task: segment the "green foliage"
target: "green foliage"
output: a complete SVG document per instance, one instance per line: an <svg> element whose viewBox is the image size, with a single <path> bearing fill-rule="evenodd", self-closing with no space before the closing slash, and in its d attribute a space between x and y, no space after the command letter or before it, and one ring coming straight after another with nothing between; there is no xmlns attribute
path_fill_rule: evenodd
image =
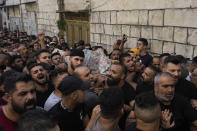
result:
<svg viewBox="0 0 197 131"><path fill-rule="evenodd" d="M61 18L57 21L58 28L59 30L66 31L66 22L63 18L59 17Z"/></svg>

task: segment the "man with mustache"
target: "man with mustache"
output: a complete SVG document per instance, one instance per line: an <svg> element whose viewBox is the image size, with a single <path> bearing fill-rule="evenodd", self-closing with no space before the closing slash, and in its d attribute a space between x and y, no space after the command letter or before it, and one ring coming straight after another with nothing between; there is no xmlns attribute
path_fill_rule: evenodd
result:
<svg viewBox="0 0 197 131"><path fill-rule="evenodd" d="M176 93L180 94L184 96L190 100L192 104L197 102L197 88L195 88L195 86L190 82L185 79L181 78L181 65L179 59L175 56L168 56L164 61L164 66L162 70L164 72L168 72L173 75L174 79L174 80L176 84L175 89L176 87Z"/></svg>
<svg viewBox="0 0 197 131"><path fill-rule="evenodd" d="M9 79L6 79L5 84L4 82L5 88L5 93L7 100L8 104L4 106L0 107L0 124L4 131L15 131L16 129L17 123L19 118L22 114L28 110L33 109L35 108L36 104L36 96L35 87L31 78L32 77L24 73L17 73L17 75L13 75L13 77L9 77Z"/></svg>
<svg viewBox="0 0 197 131"><path fill-rule="evenodd" d="M37 106L44 107L45 102L49 96L51 94L52 90L53 89L49 88L48 78L47 75L47 71L46 71L41 63L37 64L39 63L33 63L35 64L31 64L28 68L30 74L34 81L34 83L36 87L37 102Z"/></svg>
<svg viewBox="0 0 197 131"><path fill-rule="evenodd" d="M84 52L78 49L73 49L71 52L68 65L68 73L71 75L73 75L75 68L81 66L83 63L84 59L85 55L84 57Z"/></svg>
<svg viewBox="0 0 197 131"><path fill-rule="evenodd" d="M175 91L177 88L175 86L174 76L171 74L167 72L165 72L157 74L154 80L154 93L155 97L159 100L162 113L161 125L164 129L162 130L173 131L189 131L191 127L196 131L197 127L197 112L192 106L189 102L188 99L180 95L176 92Z"/></svg>

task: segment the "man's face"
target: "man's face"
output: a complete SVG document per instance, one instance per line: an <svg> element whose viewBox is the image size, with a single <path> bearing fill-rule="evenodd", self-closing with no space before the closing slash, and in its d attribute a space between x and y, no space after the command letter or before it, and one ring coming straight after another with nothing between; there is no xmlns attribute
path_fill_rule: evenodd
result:
<svg viewBox="0 0 197 131"><path fill-rule="evenodd" d="M114 50L111 55L111 59L114 60L119 60L121 53L119 50Z"/></svg>
<svg viewBox="0 0 197 131"><path fill-rule="evenodd" d="M14 91L10 98L11 98L10 101L14 111L19 114L21 114L28 110L33 109L35 108L36 104L36 96L35 87L33 83L33 81L28 81L30 82L17 82L16 85L16 91Z"/></svg>
<svg viewBox="0 0 197 131"><path fill-rule="evenodd" d="M53 83L55 87L56 89L60 83L63 79L64 78L68 76L68 74L66 73L62 73L64 74L59 74L55 80L54 79Z"/></svg>
<svg viewBox="0 0 197 131"><path fill-rule="evenodd" d="M52 57L52 64L57 65L60 63L61 63L61 56L60 55L56 55Z"/></svg>
<svg viewBox="0 0 197 131"><path fill-rule="evenodd" d="M142 81L146 83L153 83L154 81L155 74L154 71L147 67L148 68L145 68L144 72L142 74Z"/></svg>
<svg viewBox="0 0 197 131"><path fill-rule="evenodd" d="M44 53L41 53L38 59L38 63L41 63L42 62L50 65L51 63L51 54L47 52L42 52Z"/></svg>
<svg viewBox="0 0 197 131"><path fill-rule="evenodd" d="M109 79L108 77L107 82L107 83L109 86L118 85L120 82L122 78L123 80L123 73L121 67L118 65L112 65L110 70L108 74Z"/></svg>
<svg viewBox="0 0 197 131"><path fill-rule="evenodd" d="M47 83L47 74L46 70L43 70L45 69L41 66L36 66L32 68L30 72L31 75L34 80L37 84L44 85Z"/></svg>
<svg viewBox="0 0 197 131"><path fill-rule="evenodd" d="M57 41L58 42L56 37L55 36L52 40L52 42L56 43L57 45Z"/></svg>
<svg viewBox="0 0 197 131"><path fill-rule="evenodd" d="M137 49L140 51L142 51L146 49L146 47L143 43L142 41L138 41L137 44Z"/></svg>
<svg viewBox="0 0 197 131"><path fill-rule="evenodd" d="M20 54L22 55L26 55L28 52L27 48L26 48L24 45L20 47Z"/></svg>
<svg viewBox="0 0 197 131"><path fill-rule="evenodd" d="M64 43L66 41L64 39L60 39L60 44Z"/></svg>
<svg viewBox="0 0 197 131"><path fill-rule="evenodd" d="M175 82L179 82L178 81L181 77L181 65L179 64L176 65L172 63L168 63L166 67L164 68L164 72L168 72L174 76L174 78Z"/></svg>
<svg viewBox="0 0 197 131"><path fill-rule="evenodd" d="M40 44L39 43L35 43L33 47L34 50L36 51L40 49Z"/></svg>
<svg viewBox="0 0 197 131"><path fill-rule="evenodd" d="M163 69L164 61L168 56L163 56L160 60L160 70L162 70Z"/></svg>
<svg viewBox="0 0 197 131"><path fill-rule="evenodd" d="M175 86L175 82L173 78L169 77L161 77L158 84L156 85L155 86L155 90L156 98L157 96L159 100L163 102L169 102L174 98Z"/></svg>
<svg viewBox="0 0 197 131"><path fill-rule="evenodd" d="M91 75L90 70L87 68L82 68L84 69L79 71L79 76L82 81L90 81Z"/></svg>
<svg viewBox="0 0 197 131"><path fill-rule="evenodd" d="M132 61L132 57L128 57L130 56L126 57L125 56L123 63L126 68L129 72L133 72L135 69L135 65L133 59Z"/></svg>
<svg viewBox="0 0 197 131"><path fill-rule="evenodd" d="M23 63L22 58L17 58L16 60L15 58L14 65L15 66L16 66L20 68L23 68L24 67Z"/></svg>
<svg viewBox="0 0 197 131"><path fill-rule="evenodd" d="M160 59L158 58L153 58L153 60L152 65L158 68L159 70L160 66Z"/></svg>
<svg viewBox="0 0 197 131"><path fill-rule="evenodd" d="M192 73L190 77L193 84L197 87L197 68L195 68Z"/></svg>
<svg viewBox="0 0 197 131"><path fill-rule="evenodd" d="M84 58L79 56L71 56L70 59L71 68L74 70L75 68L81 66L83 63Z"/></svg>

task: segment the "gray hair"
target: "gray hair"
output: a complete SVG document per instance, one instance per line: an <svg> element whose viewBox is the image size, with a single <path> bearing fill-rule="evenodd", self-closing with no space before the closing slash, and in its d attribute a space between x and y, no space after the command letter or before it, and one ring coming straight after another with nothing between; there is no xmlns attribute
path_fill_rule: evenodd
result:
<svg viewBox="0 0 197 131"><path fill-rule="evenodd" d="M158 85L160 81L160 78L163 77L167 77L174 78L173 75L168 72L162 72L158 74L157 74L154 79L154 85Z"/></svg>

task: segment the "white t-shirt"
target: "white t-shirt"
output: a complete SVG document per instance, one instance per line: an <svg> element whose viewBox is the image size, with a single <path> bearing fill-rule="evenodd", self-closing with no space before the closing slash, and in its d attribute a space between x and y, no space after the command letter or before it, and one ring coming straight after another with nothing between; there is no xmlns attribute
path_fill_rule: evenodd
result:
<svg viewBox="0 0 197 131"><path fill-rule="evenodd" d="M54 90L50 95L46 101L44 106L44 110L48 111L55 105L62 100L60 99L62 98L60 98L54 94Z"/></svg>

